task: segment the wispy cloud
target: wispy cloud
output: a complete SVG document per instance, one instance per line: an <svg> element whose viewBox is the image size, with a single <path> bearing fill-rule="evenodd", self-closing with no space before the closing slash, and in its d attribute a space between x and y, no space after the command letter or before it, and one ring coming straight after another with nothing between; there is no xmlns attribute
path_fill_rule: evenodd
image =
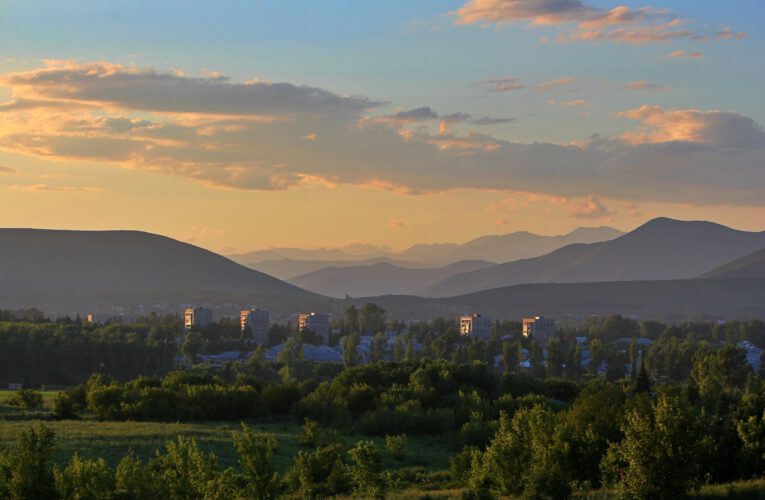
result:
<svg viewBox="0 0 765 500"><path fill-rule="evenodd" d="M554 79L543 81L535 85L534 89L538 92L544 92L549 91L565 86L569 85L577 81L577 78L571 77L562 77Z"/></svg>
<svg viewBox="0 0 765 500"><path fill-rule="evenodd" d="M63 192L67 193L80 192L94 192L101 191L101 188L91 187L63 186L54 186L46 184L31 184L29 185L13 185L8 188L12 190L28 192Z"/></svg>
<svg viewBox="0 0 765 500"><path fill-rule="evenodd" d="M579 219L591 219L610 218L618 213L614 210L607 208L601 200L594 196L588 196L582 203L575 206L569 211L572 217Z"/></svg>
<svg viewBox="0 0 765 500"><path fill-rule="evenodd" d="M636 45L682 39L702 40L711 38L724 39L740 39L747 35L743 32L734 33L729 27L715 33L710 33L700 28L692 27L691 21L680 17L668 10L648 7L634 8L622 5L608 9L588 4L580 0L470 0L455 12L455 23L462 25L478 24L485 26L523 22L533 26L546 26L560 29L557 40L562 43L578 41L585 42L606 41ZM550 40L545 36L544 41Z"/></svg>
<svg viewBox="0 0 765 500"><path fill-rule="evenodd" d="M589 105L588 101L584 99L560 100L553 99L549 99L548 102L550 104L563 106L568 107L580 107Z"/></svg>
<svg viewBox="0 0 765 500"><path fill-rule="evenodd" d="M16 170L13 168L7 166L1 165L0 166L0 174L11 174L16 173Z"/></svg>
<svg viewBox="0 0 765 500"><path fill-rule="evenodd" d="M645 80L639 80L626 83L624 85L625 88L632 90L649 91L647 90L667 92L671 90L670 86L656 84L654 83L650 83Z"/></svg>
<svg viewBox="0 0 765 500"><path fill-rule="evenodd" d="M683 50L676 50L669 53L666 57L673 58L680 58L697 59L701 59L704 57L703 53L696 51L690 52Z"/></svg>
<svg viewBox="0 0 765 500"><path fill-rule="evenodd" d="M505 92L524 89L526 86L518 77L503 77L501 78L496 78L490 79L485 82L480 82L488 85L489 92Z"/></svg>

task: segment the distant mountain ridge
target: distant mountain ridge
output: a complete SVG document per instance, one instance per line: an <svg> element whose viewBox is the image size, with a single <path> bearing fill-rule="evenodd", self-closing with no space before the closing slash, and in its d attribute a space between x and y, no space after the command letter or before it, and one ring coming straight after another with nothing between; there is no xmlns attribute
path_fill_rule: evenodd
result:
<svg viewBox="0 0 765 500"><path fill-rule="evenodd" d="M403 267L387 262L381 262L369 265L341 267L332 266L298 276L288 280L292 284L313 292L332 297L342 298L348 295L353 297L394 294L406 294L417 295L424 289L452 275L493 266L493 262L474 260L464 260L445 266L433 268L413 268Z"/></svg>
<svg viewBox="0 0 765 500"><path fill-rule="evenodd" d="M279 248L262 250L228 256L233 260L249 267L283 279L287 279L328 267L345 267L363 264L374 264L385 261L401 267L413 268L440 267L462 261L480 260L494 262L504 262L543 255L563 246L573 243L587 243L613 239L625 233L609 227L577 228L566 235L544 236L522 231L501 235L489 235L480 237L461 244L453 243L418 244L399 252L394 252L382 247L375 251L369 246L357 248L353 247L354 252L338 249L313 249Z"/></svg>
<svg viewBox="0 0 765 500"><path fill-rule="evenodd" d="M715 223L700 221L679 221L666 218L657 218L618 238L597 243L568 245L543 256L515 261L452 276L424 291L427 296L440 297L458 295L505 286L528 283L579 283L609 281L662 280L695 278L701 274L765 246L765 232L738 231Z"/></svg>

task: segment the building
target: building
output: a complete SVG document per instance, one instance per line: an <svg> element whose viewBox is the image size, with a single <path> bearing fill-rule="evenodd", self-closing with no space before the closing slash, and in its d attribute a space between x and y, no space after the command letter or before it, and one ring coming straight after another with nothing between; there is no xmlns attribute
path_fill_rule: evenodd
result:
<svg viewBox="0 0 765 500"><path fill-rule="evenodd" d="M307 331L311 332L322 339L323 344L329 344L329 331L330 315L321 313L311 312L309 313L299 313L298 320L299 330L301 334Z"/></svg>
<svg viewBox="0 0 765 500"><path fill-rule="evenodd" d="M263 345L268 343L269 337L270 318L269 311L258 309L251 309L247 310L242 310L240 314L240 327L243 334L249 327L252 341L258 345Z"/></svg>
<svg viewBox="0 0 765 500"><path fill-rule="evenodd" d="M555 320L553 319L537 316L533 318L524 318L522 325L522 333L525 338L536 338L538 345L545 345L550 338L555 334Z"/></svg>
<svg viewBox="0 0 765 500"><path fill-rule="evenodd" d="M194 328L201 328L212 323L213 321L213 314L211 309L200 307L190 307L185 309L184 320L184 326L186 330Z"/></svg>
<svg viewBox="0 0 765 500"><path fill-rule="evenodd" d="M464 336L470 336L479 340L489 340L491 337L493 329L493 322L491 317L478 314L474 314L459 317L460 334Z"/></svg>

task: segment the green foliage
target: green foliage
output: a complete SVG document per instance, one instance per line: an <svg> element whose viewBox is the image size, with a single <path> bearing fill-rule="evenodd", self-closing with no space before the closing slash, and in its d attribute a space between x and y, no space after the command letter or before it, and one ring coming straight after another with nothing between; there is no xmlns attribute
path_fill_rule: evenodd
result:
<svg viewBox="0 0 765 500"><path fill-rule="evenodd" d="M0 490L5 496L14 500L46 500L55 496L55 486L51 458L54 447L54 433L41 422L25 429L18 434L16 444L1 457L0 464Z"/></svg>
<svg viewBox="0 0 765 500"><path fill-rule="evenodd" d="M373 442L369 441L360 441L349 452L352 459L352 464L350 467L350 474L354 487L354 494L376 498L384 498L386 483L383 473L382 457L379 450Z"/></svg>
<svg viewBox="0 0 765 500"><path fill-rule="evenodd" d="M300 435L298 438L298 442L301 446L314 447L318 444L318 436L320 429L320 425L317 421L306 418Z"/></svg>
<svg viewBox="0 0 765 500"><path fill-rule="evenodd" d="M249 497L267 500L277 498L280 488L280 482L279 477L274 468L273 459L273 454L277 447L276 439L272 436L260 436L253 433L251 429L242 423L242 432L233 434L234 446L240 458L239 463L246 480L246 493Z"/></svg>
<svg viewBox="0 0 765 500"><path fill-rule="evenodd" d="M83 460L75 453L70 462L63 470L57 466L54 470L56 489L61 498L75 500L108 500L112 498L112 494L115 488L115 481L113 473L103 458L96 460Z"/></svg>
<svg viewBox="0 0 765 500"><path fill-rule="evenodd" d="M53 415L58 420L78 418L75 409L75 403L71 395L66 392L59 392L54 401Z"/></svg>
<svg viewBox="0 0 765 500"><path fill-rule="evenodd" d="M399 435L386 435L385 440L385 446L390 456L399 461L403 460L406 453L407 445L407 438L406 434L401 434Z"/></svg>
<svg viewBox="0 0 765 500"><path fill-rule="evenodd" d="M627 411L623 425L624 439L610 447L602 465L605 483L615 487L618 492L640 498L678 498L686 495L689 490L698 486L699 478L699 455L701 451L701 436L698 418L688 403L681 396L663 395L654 403L643 397L636 400L632 408Z"/></svg>
<svg viewBox="0 0 765 500"><path fill-rule="evenodd" d="M155 467L149 467L130 453L121 460L117 466L115 475L116 493L118 493L119 497L128 500L140 500L148 498L161 498L168 495L165 484L160 477L160 471Z"/></svg>
<svg viewBox="0 0 765 500"><path fill-rule="evenodd" d="M6 404L27 409L36 409L41 407L43 403L42 395L39 392L24 388L16 391L14 393L6 402Z"/></svg>
<svg viewBox="0 0 765 500"><path fill-rule="evenodd" d="M348 491L349 485L347 474L342 459L344 449L342 444L336 443L327 446L318 448L313 452L299 451L294 461L292 469L286 474L285 481L291 491L301 497L306 498L320 497L341 494Z"/></svg>

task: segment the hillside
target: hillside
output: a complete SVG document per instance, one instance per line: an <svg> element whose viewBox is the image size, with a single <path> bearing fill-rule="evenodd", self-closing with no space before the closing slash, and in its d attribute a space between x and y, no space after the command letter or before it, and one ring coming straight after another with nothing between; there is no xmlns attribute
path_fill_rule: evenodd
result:
<svg viewBox="0 0 765 500"><path fill-rule="evenodd" d="M700 276L700 278L733 278L756 277L765 277L765 248L755 252L721 266Z"/></svg>
<svg viewBox="0 0 765 500"><path fill-rule="evenodd" d="M302 302L324 302L324 298L264 274L242 266L212 252L162 236L136 231L70 231L23 229L0 229L0 307L21 306L58 307L84 311L108 306L162 303L193 303L236 299L275 307Z"/></svg>
<svg viewBox="0 0 765 500"><path fill-rule="evenodd" d="M500 319L515 319L537 315L547 315L559 321L575 323L593 315L603 316L617 314L667 321L734 319L747 320L765 317L765 278L740 278L736 279L708 279L583 283L560 284L556 283L515 285L458 296L438 299L407 296L390 296L358 299L353 302L359 305L370 300L385 308L397 317L408 319L431 318L437 316L453 317L468 313L481 313Z"/></svg>
<svg viewBox="0 0 765 500"><path fill-rule="evenodd" d="M427 296L451 296L521 283L578 283L608 281L660 280L693 278L716 267L748 254L765 246L765 232L748 232L735 230L718 224L700 221L680 221L659 217L648 222L629 233L615 239L598 243L569 245L540 257L510 262L450 277L424 291Z"/></svg>
<svg viewBox="0 0 765 500"><path fill-rule="evenodd" d="M350 295L354 297L393 294L417 294L435 283L455 274L490 267L495 263L484 261L462 261L442 267L420 269L399 266L388 262L382 262L370 265L342 267L328 267L290 279L289 282L302 288L324 295L340 298Z"/></svg>

